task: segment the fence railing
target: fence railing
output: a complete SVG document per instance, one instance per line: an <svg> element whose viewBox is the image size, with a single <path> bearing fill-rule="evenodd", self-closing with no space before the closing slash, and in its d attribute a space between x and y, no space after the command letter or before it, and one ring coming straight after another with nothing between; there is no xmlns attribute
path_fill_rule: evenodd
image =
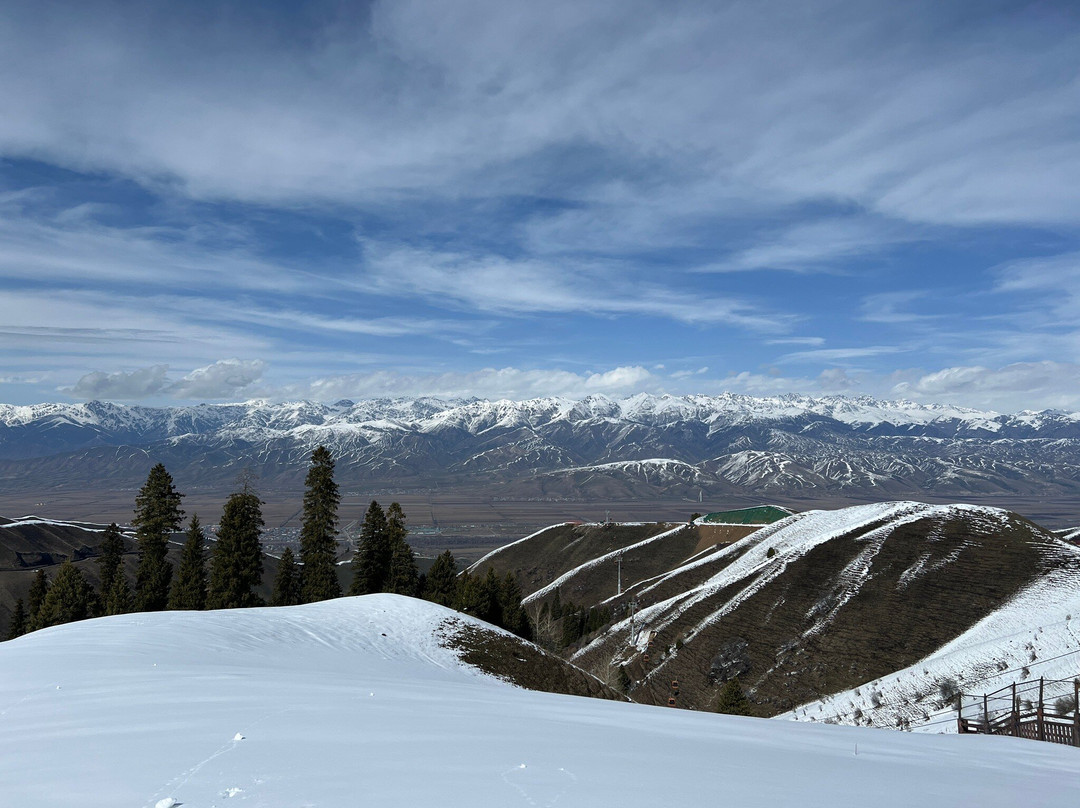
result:
<svg viewBox="0 0 1080 808"><path fill-rule="evenodd" d="M1077 706L1080 699L1080 679L1068 680L1049 680L1041 678L1036 682L1016 683L980 697L963 694L957 694L957 720L959 733L1005 735L1080 747L1080 711ZM1053 693L1060 694L1050 703Z"/></svg>

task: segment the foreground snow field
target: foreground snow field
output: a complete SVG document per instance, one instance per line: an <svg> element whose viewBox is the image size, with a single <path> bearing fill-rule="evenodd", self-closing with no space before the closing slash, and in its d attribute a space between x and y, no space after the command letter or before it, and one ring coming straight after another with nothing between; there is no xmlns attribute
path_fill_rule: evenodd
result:
<svg viewBox="0 0 1080 808"><path fill-rule="evenodd" d="M739 718L523 691L464 666L439 642L440 626L463 617L435 605L397 596L377 595L288 608L196 613L158 613L106 618L43 630L0 646L0 806L99 806L110 808L181 805L197 808L336 806L669 806L689 800L736 806L956 806L1075 805L1080 796L1080 750L1008 738L915 735L889 731Z"/></svg>

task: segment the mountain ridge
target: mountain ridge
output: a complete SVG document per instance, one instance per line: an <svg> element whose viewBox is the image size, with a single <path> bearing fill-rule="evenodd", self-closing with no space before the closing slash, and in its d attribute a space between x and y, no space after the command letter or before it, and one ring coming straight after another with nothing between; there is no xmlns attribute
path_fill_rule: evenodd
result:
<svg viewBox="0 0 1080 808"><path fill-rule="evenodd" d="M270 486L297 487L312 448L325 444L338 460L338 471L348 483L488 486L497 479L503 494L514 497L639 498L645 496L712 497L761 491L799 495L808 491L895 497L917 493L1070 496L1080 491L1080 414L1048 410L1004 414L945 405L837 396L676 396L640 394L621 399L602 397L508 400L405 398L362 401L212 404L176 407L145 407L96 402L77 404L0 405L0 478L13 488L83 486L103 480L123 487L138 483L152 459L166 463L177 477L195 476L203 486L231 484L237 467L252 466Z"/></svg>

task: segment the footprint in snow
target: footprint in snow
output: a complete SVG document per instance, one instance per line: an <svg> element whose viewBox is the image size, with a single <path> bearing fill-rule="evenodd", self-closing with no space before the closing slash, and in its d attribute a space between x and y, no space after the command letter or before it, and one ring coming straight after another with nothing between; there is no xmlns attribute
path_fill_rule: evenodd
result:
<svg viewBox="0 0 1080 808"><path fill-rule="evenodd" d="M540 767L530 767L523 763L504 773L501 778L518 793L525 804L539 808L551 808L557 805L559 801L577 782L577 778L573 773L561 768L556 769Z"/></svg>

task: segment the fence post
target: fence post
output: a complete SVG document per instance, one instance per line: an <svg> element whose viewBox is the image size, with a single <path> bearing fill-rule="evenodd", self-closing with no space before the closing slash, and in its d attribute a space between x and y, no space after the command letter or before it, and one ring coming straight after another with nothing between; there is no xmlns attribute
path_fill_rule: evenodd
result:
<svg viewBox="0 0 1080 808"><path fill-rule="evenodd" d="M1045 741L1044 710L1044 677L1040 677L1037 716L1037 738L1041 741Z"/></svg>
<svg viewBox="0 0 1080 808"><path fill-rule="evenodd" d="M984 729L986 734L991 734L990 717L988 707L988 699L987 694L984 693L983 704L984 709L983 716Z"/></svg>
<svg viewBox="0 0 1080 808"><path fill-rule="evenodd" d="M1014 681L1011 686L1012 694L1012 702L1011 707L1012 719L1010 732L1013 737L1019 737L1019 706L1016 691L1016 682Z"/></svg>
<svg viewBox="0 0 1080 808"><path fill-rule="evenodd" d="M1073 728L1073 742L1074 746L1080 747L1080 679L1074 679L1074 700L1073 705L1074 709Z"/></svg>

